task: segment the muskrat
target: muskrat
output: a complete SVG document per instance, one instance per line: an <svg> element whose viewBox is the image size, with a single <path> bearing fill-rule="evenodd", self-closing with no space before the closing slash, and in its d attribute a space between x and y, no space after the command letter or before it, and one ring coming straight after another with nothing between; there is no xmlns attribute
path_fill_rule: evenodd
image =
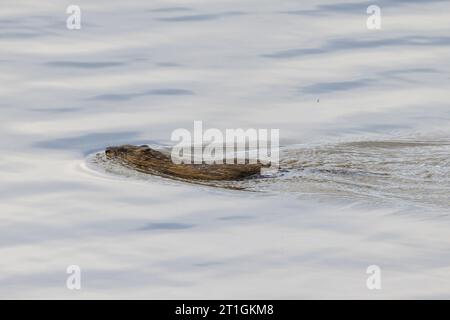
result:
<svg viewBox="0 0 450 320"><path fill-rule="evenodd" d="M111 147L106 148L105 152L107 159L116 160L138 171L146 173L157 174L189 180L206 181L220 180L225 181L240 180L260 174L264 165L260 163L252 164L247 163L243 164L175 164L171 159L170 155L164 153L153 149L146 145L142 146L122 145L123 146Z"/></svg>

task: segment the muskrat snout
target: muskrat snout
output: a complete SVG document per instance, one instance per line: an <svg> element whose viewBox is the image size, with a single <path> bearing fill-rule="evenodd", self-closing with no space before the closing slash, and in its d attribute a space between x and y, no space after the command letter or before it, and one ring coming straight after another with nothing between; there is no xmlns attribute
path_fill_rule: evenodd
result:
<svg viewBox="0 0 450 320"><path fill-rule="evenodd" d="M115 156L114 155L117 148L115 147L108 147L105 149L105 153L107 157Z"/></svg>

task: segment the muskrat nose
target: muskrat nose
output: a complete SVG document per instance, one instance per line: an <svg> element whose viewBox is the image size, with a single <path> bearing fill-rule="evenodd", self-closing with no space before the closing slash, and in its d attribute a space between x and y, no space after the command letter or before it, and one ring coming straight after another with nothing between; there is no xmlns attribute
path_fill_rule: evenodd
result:
<svg viewBox="0 0 450 320"><path fill-rule="evenodd" d="M113 149L115 148L111 147L107 147L105 150L105 154L108 156L113 154Z"/></svg>

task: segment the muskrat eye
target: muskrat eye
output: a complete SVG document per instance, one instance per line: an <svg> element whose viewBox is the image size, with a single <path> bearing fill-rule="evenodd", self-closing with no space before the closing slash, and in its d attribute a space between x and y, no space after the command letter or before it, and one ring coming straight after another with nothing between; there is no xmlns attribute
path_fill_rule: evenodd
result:
<svg viewBox="0 0 450 320"><path fill-rule="evenodd" d="M147 145L140 145L139 148L140 150L145 151L149 150L151 148Z"/></svg>

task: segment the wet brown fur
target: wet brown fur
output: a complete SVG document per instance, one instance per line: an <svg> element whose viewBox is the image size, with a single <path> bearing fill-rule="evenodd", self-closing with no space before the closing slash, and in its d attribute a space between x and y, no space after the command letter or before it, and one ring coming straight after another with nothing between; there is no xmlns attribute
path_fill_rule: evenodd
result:
<svg viewBox="0 0 450 320"><path fill-rule="evenodd" d="M179 164L173 163L170 156L162 152L153 149L147 146L122 145L117 147L108 147L105 152L107 158L119 161L136 170L147 173L155 173L179 178L189 180L197 180L204 181L221 180L226 181L239 180L260 174L263 165L259 163L255 164Z"/></svg>

